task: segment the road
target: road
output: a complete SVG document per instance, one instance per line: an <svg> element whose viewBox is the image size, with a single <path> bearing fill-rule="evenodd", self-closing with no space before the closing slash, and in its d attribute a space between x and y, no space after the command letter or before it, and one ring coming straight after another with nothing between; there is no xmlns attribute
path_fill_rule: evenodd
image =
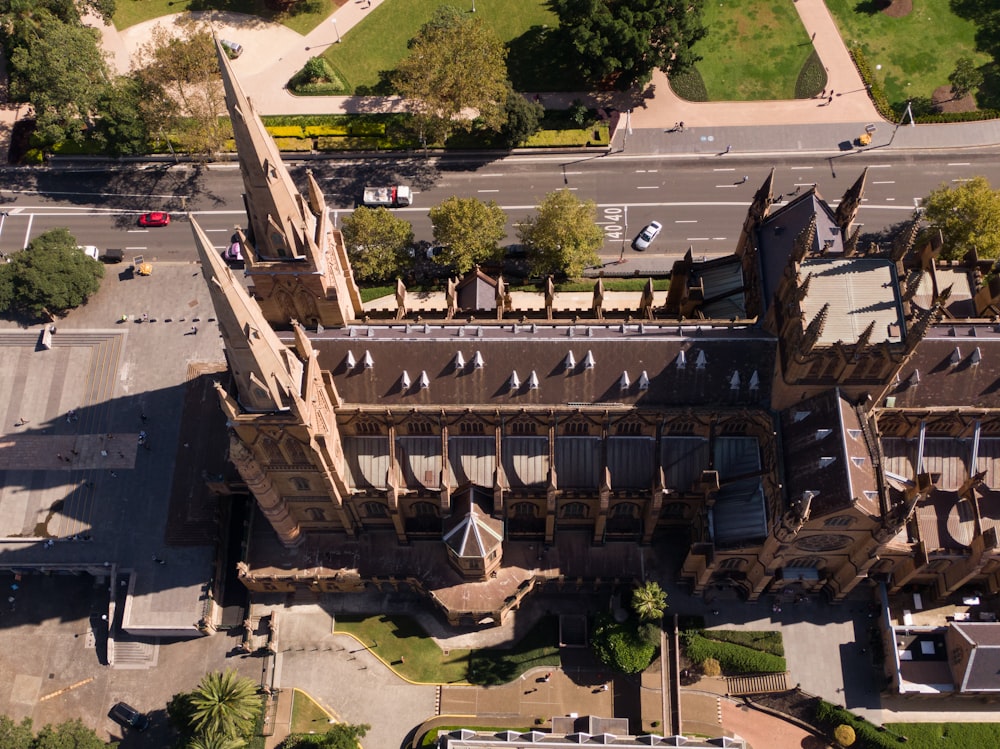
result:
<svg viewBox="0 0 1000 749"><path fill-rule="evenodd" d="M292 175L301 183L308 165L323 189L338 221L352 207L365 184L403 183L414 186L415 205L395 211L413 224L417 240L432 239L427 208L453 195L496 201L509 215L507 243L516 243L516 228L547 192L565 187L599 204L599 221L607 234L601 257L617 257L644 224L656 218L665 228L648 253L677 256L692 247L696 257L731 253L752 195L773 166L776 170L776 192L788 195L817 184L821 194L834 204L867 166L871 167L865 201L858 219L865 233L876 233L909 217L917 201L941 183L956 184L981 173L1000 185L1000 153L992 150L919 154L856 153L840 157L792 155L763 159L724 155L712 158L686 159L648 155L525 155L498 160L465 158L326 160L292 164ZM245 222L241 179L235 163L206 165L145 165L141 167L66 169L14 173L0 195L6 215L0 217L0 251L20 250L37 234L57 226L68 226L81 243L125 250L126 256L140 254L160 260L191 260L194 256L189 228L182 214L191 210L221 251L235 226ZM149 210L170 210L176 218L170 227L144 230L136 225L137 214Z"/></svg>

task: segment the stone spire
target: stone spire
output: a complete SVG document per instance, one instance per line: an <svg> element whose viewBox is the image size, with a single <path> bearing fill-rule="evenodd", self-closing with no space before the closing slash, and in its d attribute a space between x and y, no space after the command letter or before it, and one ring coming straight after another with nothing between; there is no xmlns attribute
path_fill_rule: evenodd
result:
<svg viewBox="0 0 1000 749"><path fill-rule="evenodd" d="M869 167L865 167L864 171L856 181L845 193L836 210L835 219L844 237L849 237L851 226L861 205Z"/></svg>
<svg viewBox="0 0 1000 749"><path fill-rule="evenodd" d="M809 353L815 347L822 335L829 312L830 304L826 302L809 324L804 333L800 346L801 353Z"/></svg>
<svg viewBox="0 0 1000 749"><path fill-rule="evenodd" d="M259 412L281 411L295 407L302 387L303 365L293 352L278 339L255 302L235 278L195 219L190 218L204 278L208 284L222 337L229 366L237 386L239 403L248 411Z"/></svg>

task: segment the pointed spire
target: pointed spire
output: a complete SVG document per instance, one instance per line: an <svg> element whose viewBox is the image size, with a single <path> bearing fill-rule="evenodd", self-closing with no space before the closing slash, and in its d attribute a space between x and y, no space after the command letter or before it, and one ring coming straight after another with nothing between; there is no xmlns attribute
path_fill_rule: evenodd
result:
<svg viewBox="0 0 1000 749"><path fill-rule="evenodd" d="M302 362L280 341L263 315L256 301L251 298L242 284L238 283L194 217L190 217L195 243L201 263L202 273L208 285L230 367L237 386L239 403L248 410L262 412L282 410L291 406L290 399L301 394L303 367Z"/></svg>
<svg viewBox="0 0 1000 749"><path fill-rule="evenodd" d="M630 388L631 382L627 371L623 371L619 379L619 389L622 391L626 391Z"/></svg>
<svg viewBox="0 0 1000 749"><path fill-rule="evenodd" d="M532 370L530 374L528 382L528 386L529 390L537 390L539 387L539 379L535 370Z"/></svg>
<svg viewBox="0 0 1000 749"><path fill-rule="evenodd" d="M405 391L410 389L412 383L407 371L404 370L400 379L401 389Z"/></svg>
<svg viewBox="0 0 1000 749"><path fill-rule="evenodd" d="M935 305L923 312L908 330L905 340L905 344L907 351L912 351L924 337L933 322L939 314L939 307Z"/></svg>
<svg viewBox="0 0 1000 749"><path fill-rule="evenodd" d="M851 225L856 217L862 202L869 167L865 167L862 173L855 182L845 193L835 212L835 220L840 228L843 236L847 237Z"/></svg>
<svg viewBox="0 0 1000 749"><path fill-rule="evenodd" d="M366 369L372 369L374 364L373 359L369 351L366 350L362 360L363 368Z"/></svg>
<svg viewBox="0 0 1000 749"><path fill-rule="evenodd" d="M920 218L915 218L906 225L893 239L890 251L890 259L895 262L900 262L912 248L920 230Z"/></svg>
<svg viewBox="0 0 1000 749"><path fill-rule="evenodd" d="M466 363L463 355L461 351L458 351L454 359L454 366L455 370L461 370L465 368Z"/></svg>
<svg viewBox="0 0 1000 749"><path fill-rule="evenodd" d="M509 390L512 392L519 390L521 386L521 382L517 373L515 369L511 374L508 381Z"/></svg>
<svg viewBox="0 0 1000 749"><path fill-rule="evenodd" d="M583 367L586 369L593 369L595 366L595 360L592 352L589 349L583 362Z"/></svg>
<svg viewBox="0 0 1000 749"><path fill-rule="evenodd" d="M345 364L347 369L354 369L356 366L356 360L352 351L348 351Z"/></svg>
<svg viewBox="0 0 1000 749"><path fill-rule="evenodd" d="M796 292L796 298L799 303L806 299L813 274L810 271L806 276L804 280L798 286Z"/></svg>
<svg viewBox="0 0 1000 749"><path fill-rule="evenodd" d="M640 375L638 382L638 386L641 391L649 390L650 384L650 380L646 370L643 370Z"/></svg>
<svg viewBox="0 0 1000 749"><path fill-rule="evenodd" d="M802 341L800 345L800 351L803 353L809 353L816 346L822 336L826 321L829 314L830 303L826 302L809 324L803 335Z"/></svg>
<svg viewBox="0 0 1000 749"><path fill-rule="evenodd" d="M876 321L872 320L859 337L855 345L853 360L858 361L868 347L874 332Z"/></svg>
<svg viewBox="0 0 1000 749"><path fill-rule="evenodd" d="M564 360L564 369L568 371L574 369L576 366L576 361L573 352L569 351L566 356Z"/></svg>
<svg viewBox="0 0 1000 749"><path fill-rule="evenodd" d="M913 299L919 288L924 272L922 269L915 269L907 275L905 284L902 295L903 301L909 301Z"/></svg>
<svg viewBox="0 0 1000 749"><path fill-rule="evenodd" d="M420 389L427 389L429 386L429 378L427 374L426 370L422 370L420 375L418 379L418 385Z"/></svg>
<svg viewBox="0 0 1000 749"><path fill-rule="evenodd" d="M484 360L479 350L477 350L474 355L473 360L473 367L476 369L482 369L484 366Z"/></svg>

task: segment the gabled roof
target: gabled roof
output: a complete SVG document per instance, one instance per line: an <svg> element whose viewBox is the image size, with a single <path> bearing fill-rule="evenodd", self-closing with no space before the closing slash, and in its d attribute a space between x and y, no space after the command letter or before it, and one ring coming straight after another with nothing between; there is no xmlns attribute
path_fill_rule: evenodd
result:
<svg viewBox="0 0 1000 749"><path fill-rule="evenodd" d="M960 691L995 692L1000 691L1000 623L966 623L952 622L951 627L972 647L964 673L961 676Z"/></svg>
<svg viewBox="0 0 1000 749"><path fill-rule="evenodd" d="M458 505L464 507L450 519L442 539L458 557L485 559L489 553L500 546L503 540L503 523L492 518L481 509L471 495L476 494L475 490L470 490L466 497L458 500Z"/></svg>

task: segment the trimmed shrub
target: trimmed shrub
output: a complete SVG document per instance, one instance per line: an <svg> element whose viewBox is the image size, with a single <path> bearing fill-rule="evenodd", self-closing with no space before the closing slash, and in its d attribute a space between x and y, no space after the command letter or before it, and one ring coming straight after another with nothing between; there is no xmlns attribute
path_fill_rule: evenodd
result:
<svg viewBox="0 0 1000 749"><path fill-rule="evenodd" d="M304 128L306 137L333 136L345 136L349 134L349 128L345 125L337 125L330 124L326 125L309 125Z"/></svg>
<svg viewBox="0 0 1000 749"><path fill-rule="evenodd" d="M283 125L285 126L280 126L266 127L267 131L275 138L302 138L305 134L301 126Z"/></svg>
<svg viewBox="0 0 1000 749"><path fill-rule="evenodd" d="M826 87L828 80L825 68L817 53L814 49L801 68L795 87L795 99L806 99L815 97Z"/></svg>
<svg viewBox="0 0 1000 749"><path fill-rule="evenodd" d="M681 638L685 653L692 662L700 665L708 658L716 658L725 673L773 673L786 671L786 664L784 658L736 644L713 641L697 632L683 632Z"/></svg>
<svg viewBox="0 0 1000 749"><path fill-rule="evenodd" d="M852 47L849 52L862 79L869 89L869 94L876 108L882 116L893 122L898 121L899 115L890 102L880 81L875 77L868 61L860 47Z"/></svg>
<svg viewBox="0 0 1000 749"><path fill-rule="evenodd" d="M643 640L638 631L636 623L631 620L621 623L615 621L611 615L606 613L596 616L592 637L592 647L601 661L611 667L626 673L639 673L648 667L656 653L657 648Z"/></svg>
<svg viewBox="0 0 1000 749"><path fill-rule="evenodd" d="M856 735L854 730L850 725L844 724L840 724L834 731L834 738L837 743L844 747L850 747L856 742Z"/></svg>
<svg viewBox="0 0 1000 749"><path fill-rule="evenodd" d="M669 79L669 85L676 95L685 100L694 102L709 101L708 93L704 81L696 67L692 66L682 73L671 75Z"/></svg>
<svg viewBox="0 0 1000 749"><path fill-rule="evenodd" d="M896 749L900 746L899 741L895 734L881 731L869 722L863 720L844 709L822 700L817 700L814 721L817 726L825 731L830 735L834 735L838 727L844 725L853 729L856 739L856 745L865 749Z"/></svg>
<svg viewBox="0 0 1000 749"><path fill-rule="evenodd" d="M285 137L276 137L274 139L279 151L292 152L305 152L313 150L313 143L312 139Z"/></svg>
<svg viewBox="0 0 1000 749"><path fill-rule="evenodd" d="M701 672L708 677L717 677L721 675L722 671L719 661L714 658L708 657L700 664Z"/></svg>
<svg viewBox="0 0 1000 749"><path fill-rule="evenodd" d="M781 657L784 657L783 641L781 633L777 631L713 630L706 630L698 633L706 638L715 641L733 643Z"/></svg>

